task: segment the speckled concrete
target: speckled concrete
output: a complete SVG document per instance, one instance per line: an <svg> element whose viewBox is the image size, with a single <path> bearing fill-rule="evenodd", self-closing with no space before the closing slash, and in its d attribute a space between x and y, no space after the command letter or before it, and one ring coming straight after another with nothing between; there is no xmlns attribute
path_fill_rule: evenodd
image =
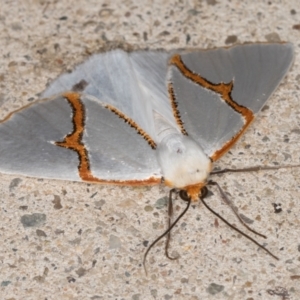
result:
<svg viewBox="0 0 300 300"><path fill-rule="evenodd" d="M164 255L164 242L160 242L150 253L147 261L148 273L147 278L141 265L146 246L166 228L166 213L165 198L169 189L162 186L137 188L105 186L12 176L0 175L1 206L0 225L0 299L81 299L248 299L300 299L300 203L300 169L276 171L226 175L215 179L232 197L236 205L257 230L268 234L267 241L258 240L281 258L277 262L253 244L217 220L199 204L191 209L173 233L171 254L180 254L180 259L171 262ZM167 49L189 47L207 48L249 41L290 41L294 43L296 55L294 65L286 78L252 126L232 150L218 163L219 167L241 167L254 165L299 164L300 114L300 8L298 0L250 1L226 0L172 1L90 1L2 0L0 7L0 114L2 118L9 112L38 98L38 94L59 74L68 70L92 53L118 46L132 48ZM222 202L215 189L208 201L232 223L239 224ZM178 214L186 205L178 200L174 207Z"/></svg>

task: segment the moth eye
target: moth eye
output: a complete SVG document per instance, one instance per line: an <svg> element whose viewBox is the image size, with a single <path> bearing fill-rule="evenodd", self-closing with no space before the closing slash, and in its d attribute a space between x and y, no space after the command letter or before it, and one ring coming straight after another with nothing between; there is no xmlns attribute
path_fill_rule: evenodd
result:
<svg viewBox="0 0 300 300"><path fill-rule="evenodd" d="M182 200L187 201L191 200L190 199L190 196L188 194L186 190L180 190L179 195L180 196Z"/></svg>
<svg viewBox="0 0 300 300"><path fill-rule="evenodd" d="M202 199L206 197L208 194L208 189L205 185L200 191L199 198L203 198Z"/></svg>

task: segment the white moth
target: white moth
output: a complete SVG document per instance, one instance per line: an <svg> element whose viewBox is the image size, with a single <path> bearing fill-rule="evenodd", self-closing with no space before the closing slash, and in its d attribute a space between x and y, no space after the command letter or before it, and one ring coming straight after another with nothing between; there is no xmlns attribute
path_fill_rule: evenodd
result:
<svg viewBox="0 0 300 300"><path fill-rule="evenodd" d="M9 114L0 124L0 172L11 174L20 174L28 176L121 185L146 185L159 184L163 177L165 185L186 191L193 201L197 200L202 187L204 187L212 168L212 163L221 157L237 140L244 132L290 68L293 58L293 46L289 43L265 44L261 43L209 50L173 51L137 51L129 53L119 50L93 55L71 73L61 75L42 93L42 99Z"/></svg>

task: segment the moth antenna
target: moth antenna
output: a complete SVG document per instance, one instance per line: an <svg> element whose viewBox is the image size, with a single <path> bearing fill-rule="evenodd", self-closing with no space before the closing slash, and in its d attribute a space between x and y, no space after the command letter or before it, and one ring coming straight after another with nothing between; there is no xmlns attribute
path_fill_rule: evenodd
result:
<svg viewBox="0 0 300 300"><path fill-rule="evenodd" d="M253 233L266 239L267 237L264 235L256 231L247 225L243 219L240 216L237 209L236 208L221 188L217 182L211 180L206 184L217 186L220 193L222 199L231 209L235 215L244 227L245 227L250 231Z"/></svg>
<svg viewBox="0 0 300 300"><path fill-rule="evenodd" d="M147 271L145 263L146 261L147 256L152 247L160 240L169 233L172 229L185 214L188 210L190 206L191 202L191 199L189 198L186 200L187 199L182 199L188 201L187 202L187 205L183 212L179 215L175 221L170 225L166 231L153 241L147 249L144 255L143 264L146 275L147 275ZM170 198L172 193L176 191L177 190L173 189L171 191L170 189L169 198Z"/></svg>
<svg viewBox="0 0 300 300"><path fill-rule="evenodd" d="M277 260L279 260L280 259L276 256L265 247L257 242L257 241L239 229L235 227L226 220L220 215L211 208L208 205L204 200L204 197L201 196L200 199L201 201L207 209L211 212L217 217L221 220L227 225L231 228L239 233L251 241L265 251L271 256Z"/></svg>
<svg viewBox="0 0 300 300"><path fill-rule="evenodd" d="M256 172L262 170L275 170L287 168L295 168L300 167L300 165L286 165L284 166L259 166L249 167L238 169L234 169L226 168L222 170L218 170L214 171L211 172L210 175L214 175L218 174L239 172Z"/></svg>
<svg viewBox="0 0 300 300"><path fill-rule="evenodd" d="M168 228L172 227L171 226L173 214L173 204L172 193L177 191L175 189L171 189L173 190L170 190L168 204ZM173 257L172 258L169 254L169 250L171 235L171 231L169 231L167 235L167 237L165 247L165 254L167 258L171 260L175 260L179 258L179 256Z"/></svg>

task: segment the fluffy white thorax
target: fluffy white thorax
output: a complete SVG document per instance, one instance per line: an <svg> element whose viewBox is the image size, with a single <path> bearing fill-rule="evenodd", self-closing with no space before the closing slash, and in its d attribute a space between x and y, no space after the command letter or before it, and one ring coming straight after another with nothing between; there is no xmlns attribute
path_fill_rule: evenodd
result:
<svg viewBox="0 0 300 300"><path fill-rule="evenodd" d="M160 164L165 181L166 181L167 185L178 188L182 188L193 185L205 182L211 170L212 165L210 160L204 152L200 145L195 142L192 138L179 134L174 133L166 136L158 145L157 152L158 156L158 160Z"/></svg>

